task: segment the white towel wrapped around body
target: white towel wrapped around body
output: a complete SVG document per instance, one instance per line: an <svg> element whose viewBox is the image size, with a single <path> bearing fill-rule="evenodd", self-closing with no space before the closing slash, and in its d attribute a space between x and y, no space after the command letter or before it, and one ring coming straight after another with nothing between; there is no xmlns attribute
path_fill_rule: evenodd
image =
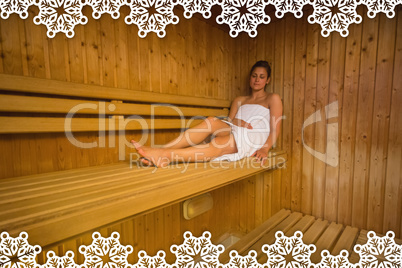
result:
<svg viewBox="0 0 402 268"><path fill-rule="evenodd" d="M254 104L245 104L240 106L235 117L251 124L252 129L237 126L224 120L222 120L230 125L236 144L238 152L230 154L226 154L213 159L212 161L220 161L224 160L229 161L237 161L245 157L249 157L264 145L268 138L270 131L270 110L262 105Z"/></svg>

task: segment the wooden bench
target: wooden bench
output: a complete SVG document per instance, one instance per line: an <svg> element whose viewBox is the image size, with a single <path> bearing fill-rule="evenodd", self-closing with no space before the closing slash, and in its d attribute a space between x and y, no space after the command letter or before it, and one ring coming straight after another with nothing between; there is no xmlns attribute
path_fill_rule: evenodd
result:
<svg viewBox="0 0 402 268"><path fill-rule="evenodd" d="M272 151L267 165L263 168L249 159L237 162L226 162L222 167L217 163L199 163L171 165L163 169L145 168L127 160L118 163L18 177L8 178L0 180L0 231L5 231L14 236L23 231L28 232L31 243L46 246L117 221L175 203L212 190L264 171L277 168L286 162L286 154L281 151ZM0 134L23 133L39 133L66 132L66 114L73 109L75 115L71 117L71 134L82 131L144 130L144 125L149 129L182 129L184 119L186 127L196 123L192 116L218 116L227 115L230 102L226 101L155 93L134 91L24 77L16 77L8 75L0 75L0 126ZM125 120L132 114L145 116L131 124L114 123ZM178 105L180 112L170 106L162 105L152 106L153 103L166 103ZM113 109L102 108L111 105Z"/></svg>
<svg viewBox="0 0 402 268"><path fill-rule="evenodd" d="M326 220L318 219L310 215L305 215L299 212L291 212L290 210L282 209L257 228L244 236L234 244L226 249L224 253L220 256L220 263L227 263L230 259L229 252L235 250L242 256L246 256L251 249L257 251L257 261L262 264L267 262L267 255L262 251L263 245L271 245L275 243L276 239L275 235L277 231L282 231L285 236L289 237L293 236L296 231L301 231L303 234L302 240L305 245L314 244L316 248L315 252L309 257L313 263L319 263L321 260L321 251L328 250L332 256L336 256L340 254L342 250L347 250L349 254L349 261L356 264L359 260L359 255L353 251L356 244L364 245L367 241L367 233L368 231L349 226L345 226L332 222L331 223ZM402 240L395 239L396 244L402 244Z"/></svg>

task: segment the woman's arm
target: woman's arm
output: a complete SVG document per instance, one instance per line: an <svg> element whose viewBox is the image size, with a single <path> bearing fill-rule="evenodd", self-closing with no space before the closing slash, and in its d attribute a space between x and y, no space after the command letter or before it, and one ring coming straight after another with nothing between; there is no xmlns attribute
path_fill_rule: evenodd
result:
<svg viewBox="0 0 402 268"><path fill-rule="evenodd" d="M270 113L270 133L268 138L263 147L255 152L253 155L254 156L259 160L261 161L261 165L263 162L268 155L268 153L271 148L276 141L279 135L280 131L282 117L283 111L283 107L281 99L279 95L278 94L274 94L271 98L269 105Z"/></svg>

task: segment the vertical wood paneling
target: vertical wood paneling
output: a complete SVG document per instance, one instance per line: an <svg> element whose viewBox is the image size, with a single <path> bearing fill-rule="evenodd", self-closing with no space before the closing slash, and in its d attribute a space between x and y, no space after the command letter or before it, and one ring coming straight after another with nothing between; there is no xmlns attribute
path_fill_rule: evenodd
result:
<svg viewBox="0 0 402 268"><path fill-rule="evenodd" d="M342 123L339 125L340 129L340 144L339 151L340 155L339 162L339 192L338 207L343 209L338 209L338 221L341 223L351 222L352 216L353 177L356 133L356 124L357 106L359 79L360 59L362 29L362 25L360 24L349 28L349 37L346 42L345 73L344 82L344 86L341 115L342 117Z"/></svg>
<svg viewBox="0 0 402 268"><path fill-rule="evenodd" d="M28 44L26 40L26 36L25 31L26 33L25 26L25 21L21 20L19 20L18 23L18 29L20 41L21 53L22 71L24 76L28 76L29 74L28 64L27 47Z"/></svg>
<svg viewBox="0 0 402 268"><path fill-rule="evenodd" d="M20 48L21 44L20 36L15 33L18 33L18 20L20 20L17 14L11 14L7 20L2 20L1 23L2 24L0 29L1 31L2 49L3 69L5 73L16 75L23 75L23 70L21 50Z"/></svg>
<svg viewBox="0 0 402 268"><path fill-rule="evenodd" d="M401 221L402 199L402 182L395 179L401 176L402 172L401 166L402 156L402 125L398 119L398 118L402 113L401 105L402 101L402 76L400 75L402 72L402 12L400 11L395 15L398 16L397 23L397 28L395 54L393 75L392 92L390 110L390 116L387 163L386 173L384 211L383 234L388 230L400 231ZM398 231L396 235L398 236Z"/></svg>
<svg viewBox="0 0 402 268"><path fill-rule="evenodd" d="M316 25L308 27L307 40L306 76L305 89L304 116L304 120L305 120L316 111L316 101L317 79L318 43L318 39L320 32L320 28ZM303 164L301 173L302 175L301 212L308 214L312 214L313 185L314 179L314 159L312 155L304 149L302 154L303 158L302 160ZM314 143L315 124L312 124L302 129L302 133L303 141L307 146L312 147Z"/></svg>
<svg viewBox="0 0 402 268"><path fill-rule="evenodd" d="M382 230L382 221L377 219L383 219L384 207L384 191L386 170L387 142L389 131L390 101L392 89L392 78L394 57L396 20L389 21L385 16L380 16L377 60L376 73L375 89L374 93L373 118L371 147L369 184L368 195L368 229Z"/></svg>
<svg viewBox="0 0 402 268"><path fill-rule="evenodd" d="M273 73L275 76L284 77L284 110L288 109L286 94L291 94L294 103L291 107L291 125L293 138L288 140L284 131L282 135L283 148L290 148L291 171L282 172L282 187L291 176L291 196L282 194L277 200L284 206L290 202L293 209L319 217L362 228L369 228L379 232L385 232L390 228L399 235L401 227L401 209L398 205L402 199L401 195L400 158L401 150L395 135L400 135L400 130L395 127L397 123L391 123L393 111L394 96L398 96L393 88L396 73L400 73L398 67L401 61L397 53L401 41L397 38L400 25L396 18L391 20L382 15L370 20L365 14L361 25L349 25L349 37L343 39L335 32L327 38L320 37L321 25L308 25L303 29L302 24L296 25L296 50L294 56L289 55L290 47L285 43L285 56L281 61L277 50L271 51L266 47L266 56L274 58L274 70L280 65L284 66L282 74ZM303 148L307 146L322 154L329 153L327 146L337 146L339 152L338 165L333 167L320 160ZM283 22L279 21L269 25L267 30L277 46L283 37L279 30ZM324 110L325 106L338 101L338 117L327 120ZM295 80L293 88L286 87L286 80L289 73L286 66L295 65ZM321 120L302 129L303 122L320 109ZM338 140L331 135L327 138L328 131L338 131ZM273 88L277 91L279 78L274 77ZM252 50L249 55L251 62L255 54ZM286 25L291 24L291 19L286 17ZM396 159L389 164L390 158ZM290 37L286 33L286 41Z"/></svg>
<svg viewBox="0 0 402 268"><path fill-rule="evenodd" d="M118 88L129 88L129 84L128 57L129 53L128 48L129 45L127 32L128 30L125 23L123 19L119 19L115 21L115 28L114 26L116 45L116 72L117 84L116 84Z"/></svg>
<svg viewBox="0 0 402 268"><path fill-rule="evenodd" d="M28 65L29 76L41 78L46 78L44 48L42 35L43 37L44 32L42 28L32 24L25 20L25 29L26 37L25 41L26 47L26 57ZM31 16L36 16L38 12L32 13L34 12L29 12Z"/></svg>
<svg viewBox="0 0 402 268"><path fill-rule="evenodd" d="M61 35L56 35L54 38L48 39L49 57L49 61L50 73L51 79L64 81L68 80L67 76L68 64L67 65L68 59L66 56L65 50L66 43L65 41L66 37Z"/></svg>
<svg viewBox="0 0 402 268"><path fill-rule="evenodd" d="M295 52L295 78L293 92L293 98L292 117L293 121L292 128L292 141L291 162L292 166L291 183L292 181L291 190L291 210L301 211L301 202L302 180L301 171L303 163L302 160L303 149L302 140L302 130L304 110L304 104L305 100L304 96L306 76L306 56L307 47L306 36L307 22L303 20L297 23L296 27Z"/></svg>
<svg viewBox="0 0 402 268"><path fill-rule="evenodd" d="M68 52L69 57L68 60L71 79L72 82L80 83L84 83L84 68L86 61L86 56L84 52L85 40L85 36L83 36L82 28L83 26L79 25L74 28L75 34L75 38L67 38L67 45L69 53Z"/></svg>
<svg viewBox="0 0 402 268"><path fill-rule="evenodd" d="M135 90L144 90L140 85L140 64L139 45L138 30L136 27L129 27L127 31L128 33L128 57L129 83L129 88Z"/></svg>
<svg viewBox="0 0 402 268"><path fill-rule="evenodd" d="M149 33L149 41L150 39L149 46L149 50L150 72L150 78L151 84L150 82L151 91L156 92L162 92L164 91L161 86L161 60L160 45L159 38L153 33Z"/></svg>
<svg viewBox="0 0 402 268"><path fill-rule="evenodd" d="M320 111L321 120L317 119L318 123L315 123L314 146L315 153L325 153L326 149L327 132L326 123L325 107L328 103L329 80L330 74L330 61L331 43L332 35L326 38L320 36L318 40L317 84L316 91L316 104L313 112ZM318 217L322 218L324 214L325 186L325 174L326 166L324 162L316 157L314 159L313 190L312 211L313 215L317 215Z"/></svg>
<svg viewBox="0 0 402 268"><path fill-rule="evenodd" d="M355 150L353 186L353 196L352 213L354 216L352 219L352 225L366 228L367 216L367 201L369 160L371 135L371 129L372 121L366 119L372 117L373 101L374 97L375 67L377 50L378 28L378 18L370 20L363 20L362 48L361 53L360 74L356 126L356 137Z"/></svg>
<svg viewBox="0 0 402 268"><path fill-rule="evenodd" d="M339 144L339 130L342 124L342 119L339 115L343 107L342 96L344 90L345 54L346 40L339 35L336 34L332 36L332 40L330 64L330 75L328 99L328 105L338 102L338 115L336 119L330 119L326 118L327 135L325 153L327 154L326 159L329 160L337 158L338 162L339 163L339 156L331 156L336 152L332 152L333 148L340 149ZM339 165L335 167L326 164L325 185L325 195L324 218L330 221L337 221L339 178ZM337 137L332 136L333 133L338 133Z"/></svg>
<svg viewBox="0 0 402 268"><path fill-rule="evenodd" d="M292 151L292 142L293 106L293 92L295 76L295 41L296 19L293 17L289 17L285 22L285 31L284 54L284 66L283 70L284 74L283 91L283 106L288 108L284 109L283 115L285 119L281 121L282 125L282 131L283 143L282 148L288 152ZM292 162L288 162L286 169L282 170L281 189L281 208L291 208L291 184Z"/></svg>
<svg viewBox="0 0 402 268"><path fill-rule="evenodd" d="M115 55L116 57L115 48L116 44L115 40L114 25L113 20L110 16L106 16L100 20L101 34L102 63L102 71L103 83L102 85L111 87L115 87L117 83L116 78L117 74L116 73L116 60Z"/></svg>

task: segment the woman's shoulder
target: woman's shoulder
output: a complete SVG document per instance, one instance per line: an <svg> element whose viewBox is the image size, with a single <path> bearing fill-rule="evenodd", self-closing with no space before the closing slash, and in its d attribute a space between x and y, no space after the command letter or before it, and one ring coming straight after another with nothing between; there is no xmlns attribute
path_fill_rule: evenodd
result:
<svg viewBox="0 0 402 268"><path fill-rule="evenodd" d="M278 102L282 102L282 100L279 94L275 93L270 93L267 97L267 101L270 103L274 102L274 103Z"/></svg>
<svg viewBox="0 0 402 268"><path fill-rule="evenodd" d="M249 96L240 96L236 97L233 101L234 102L241 105L242 104L246 101Z"/></svg>

